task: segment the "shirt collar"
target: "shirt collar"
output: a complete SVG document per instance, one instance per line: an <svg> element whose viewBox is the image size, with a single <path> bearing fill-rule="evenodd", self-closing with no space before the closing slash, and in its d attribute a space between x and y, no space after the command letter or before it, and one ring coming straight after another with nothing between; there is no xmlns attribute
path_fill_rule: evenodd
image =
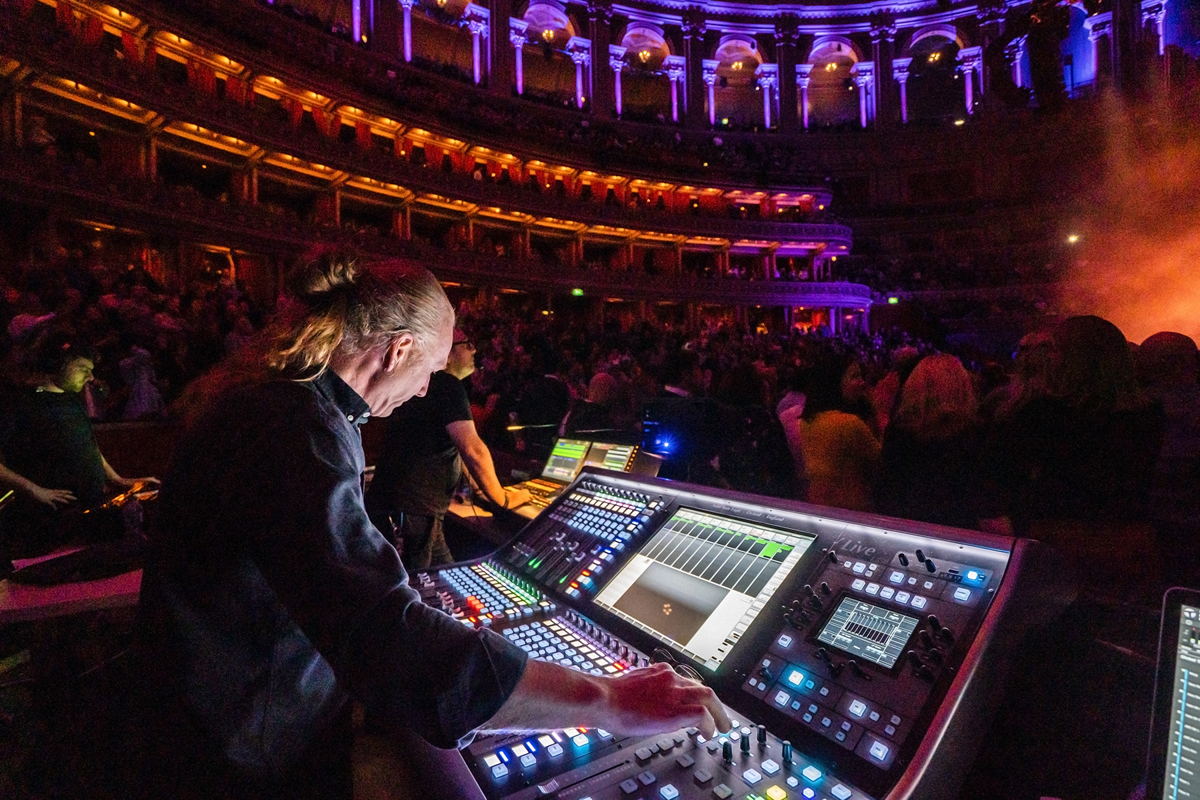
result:
<svg viewBox="0 0 1200 800"><path fill-rule="evenodd" d="M356 425L360 425L366 422L370 416L369 406L362 397L331 369L327 368L312 382L318 392L335 404L348 421Z"/></svg>

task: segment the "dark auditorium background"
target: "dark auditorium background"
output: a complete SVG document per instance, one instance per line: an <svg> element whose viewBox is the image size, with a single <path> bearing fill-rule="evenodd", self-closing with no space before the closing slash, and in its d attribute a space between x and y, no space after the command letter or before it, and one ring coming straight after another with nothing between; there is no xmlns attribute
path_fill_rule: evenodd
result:
<svg viewBox="0 0 1200 800"><path fill-rule="evenodd" d="M637 442L645 404L673 385L710 399L719 421L680 476L709 486L933 523L1047 539L1077 559L1081 602L1009 655L1017 665L961 788L961 798L1124 800L1142 783L1162 591L1176 583L1200 587L1200 280L1200 5L1192 0L795 0L569 0L0 0L0 358L5 392L31 379L29 352L49 332L65 332L96 351L95 378L82 393L102 453L123 476L165 473L193 379L252 341L277 306L289 266L316 247L339 246L369 259L408 258L427 266L442 283L477 354L468 389L475 421L506 484L539 471L553 437L591 424ZM125 759L109 718L118 714L135 609L126 607L0 625L0 797L106 797ZM456 557L477 557L497 545L467 525L447 528ZM379 454L385 421L363 427L368 465ZM1095 316L1115 325L1126 346L1104 350L1104 328Z"/></svg>

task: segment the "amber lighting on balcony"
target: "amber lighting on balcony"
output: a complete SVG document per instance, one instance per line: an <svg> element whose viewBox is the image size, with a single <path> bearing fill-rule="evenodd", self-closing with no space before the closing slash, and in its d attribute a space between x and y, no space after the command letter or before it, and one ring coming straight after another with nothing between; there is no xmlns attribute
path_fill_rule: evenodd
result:
<svg viewBox="0 0 1200 800"><path fill-rule="evenodd" d="M555 37L555 32L551 29L544 29L541 34L541 38L547 43L551 43Z"/></svg>
<svg viewBox="0 0 1200 800"><path fill-rule="evenodd" d="M834 72L838 70L838 65L834 62L830 62L825 65L824 70L827 72Z"/></svg>
<svg viewBox="0 0 1200 800"><path fill-rule="evenodd" d="M732 63L731 68L736 71L741 71L744 67L744 62L739 60Z"/></svg>
<svg viewBox="0 0 1200 800"><path fill-rule="evenodd" d="M649 50L644 49L638 52L638 58L643 64L648 62L652 54Z"/></svg>
<svg viewBox="0 0 1200 800"><path fill-rule="evenodd" d="M941 52L936 51L931 53L927 56L927 63L931 64L935 64L940 61L942 56Z"/></svg>

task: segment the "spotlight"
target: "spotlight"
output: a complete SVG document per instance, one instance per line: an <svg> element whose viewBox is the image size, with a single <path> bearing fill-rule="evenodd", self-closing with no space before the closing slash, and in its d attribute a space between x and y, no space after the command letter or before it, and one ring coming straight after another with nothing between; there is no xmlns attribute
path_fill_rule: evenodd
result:
<svg viewBox="0 0 1200 800"><path fill-rule="evenodd" d="M964 126L965 124L965 120L960 118L954 121L954 125L958 127Z"/></svg>
<svg viewBox="0 0 1200 800"><path fill-rule="evenodd" d="M1067 240L1068 244L1075 244L1079 242L1081 238L1079 234L1072 233L1067 236Z"/></svg>

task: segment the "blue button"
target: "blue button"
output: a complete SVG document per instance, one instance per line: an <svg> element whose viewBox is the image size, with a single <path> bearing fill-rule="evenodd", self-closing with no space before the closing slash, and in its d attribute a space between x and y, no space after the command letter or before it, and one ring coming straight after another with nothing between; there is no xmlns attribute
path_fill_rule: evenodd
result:
<svg viewBox="0 0 1200 800"><path fill-rule="evenodd" d="M814 783L818 781L822 778L823 773L817 768L815 766L809 765L802 770L801 775L807 780Z"/></svg>
<svg viewBox="0 0 1200 800"><path fill-rule="evenodd" d="M676 800L679 796L679 792L672 784L668 784L661 787L659 791L659 796L665 800Z"/></svg>

